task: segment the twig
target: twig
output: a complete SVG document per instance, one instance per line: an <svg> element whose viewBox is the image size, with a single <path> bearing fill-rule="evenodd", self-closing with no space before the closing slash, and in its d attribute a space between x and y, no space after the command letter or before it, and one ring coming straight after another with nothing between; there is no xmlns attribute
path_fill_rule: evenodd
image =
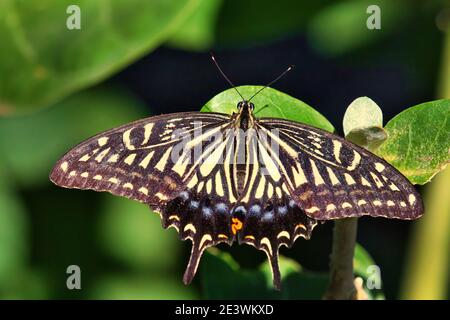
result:
<svg viewBox="0 0 450 320"><path fill-rule="evenodd" d="M330 258L330 284L324 296L324 299L331 300L345 300L356 299L356 289L354 283L353 260L356 240L357 228L357 218L348 218L344 219L336 220L333 233L333 243L332 252Z"/></svg>

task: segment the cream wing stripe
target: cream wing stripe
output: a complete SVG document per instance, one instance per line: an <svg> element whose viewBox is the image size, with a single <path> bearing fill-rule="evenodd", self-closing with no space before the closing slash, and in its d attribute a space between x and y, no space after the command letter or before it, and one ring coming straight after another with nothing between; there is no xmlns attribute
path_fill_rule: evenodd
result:
<svg viewBox="0 0 450 320"><path fill-rule="evenodd" d="M236 201L236 198L233 192L232 182L230 169L231 163L231 159L233 148L231 147L227 147L227 151L223 166L224 170L225 177L226 183L228 190L229 199L232 203ZM231 133L229 133L230 135L231 137ZM228 142L227 143L228 146Z"/></svg>
<svg viewBox="0 0 450 320"><path fill-rule="evenodd" d="M250 146L248 146L248 151L251 148L251 157L255 158L253 162L253 166L251 176L250 183L249 181L248 185L246 181L244 185L247 190L247 192L245 195L242 199L243 202L248 202L250 199L251 194L253 193L254 187L256 187L255 182L259 169L259 165L257 159L257 152L255 142L254 144L253 138L251 142L250 141ZM250 170L249 166L249 162L248 160L247 166L247 170Z"/></svg>

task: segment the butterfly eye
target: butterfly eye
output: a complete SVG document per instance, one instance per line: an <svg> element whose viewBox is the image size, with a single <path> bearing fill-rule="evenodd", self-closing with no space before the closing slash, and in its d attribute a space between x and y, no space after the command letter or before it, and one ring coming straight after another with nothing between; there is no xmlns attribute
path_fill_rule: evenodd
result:
<svg viewBox="0 0 450 320"><path fill-rule="evenodd" d="M244 103L240 102L237 104L237 108L239 111L242 107L242 104Z"/></svg>
<svg viewBox="0 0 450 320"><path fill-rule="evenodd" d="M254 110L254 104L253 103L249 103L249 110L252 111Z"/></svg>

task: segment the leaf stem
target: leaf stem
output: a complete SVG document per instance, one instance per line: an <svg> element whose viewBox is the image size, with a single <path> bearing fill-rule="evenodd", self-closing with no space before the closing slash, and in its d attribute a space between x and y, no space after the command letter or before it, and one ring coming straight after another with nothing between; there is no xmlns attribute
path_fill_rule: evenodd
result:
<svg viewBox="0 0 450 320"><path fill-rule="evenodd" d="M357 229L357 218L347 218L345 219L336 220L333 232L333 239L332 252L330 258L330 281L328 289L324 296L324 299L331 300L347 300L356 299L356 289L354 283L353 259L355 248Z"/></svg>

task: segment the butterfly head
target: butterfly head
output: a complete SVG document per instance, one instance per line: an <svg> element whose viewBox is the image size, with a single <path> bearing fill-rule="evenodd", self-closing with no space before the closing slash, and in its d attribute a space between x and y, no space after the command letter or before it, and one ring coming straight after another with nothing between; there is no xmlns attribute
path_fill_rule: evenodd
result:
<svg viewBox="0 0 450 320"><path fill-rule="evenodd" d="M240 113L244 112L248 112L249 113L253 112L254 108L254 104L248 101L244 100L242 101L241 101L237 104L237 108Z"/></svg>
<svg viewBox="0 0 450 320"><path fill-rule="evenodd" d="M254 111L254 104L246 100L241 100L237 105L238 113L234 115L236 126L244 130L246 130L249 128L253 126L254 122L253 109Z"/></svg>

